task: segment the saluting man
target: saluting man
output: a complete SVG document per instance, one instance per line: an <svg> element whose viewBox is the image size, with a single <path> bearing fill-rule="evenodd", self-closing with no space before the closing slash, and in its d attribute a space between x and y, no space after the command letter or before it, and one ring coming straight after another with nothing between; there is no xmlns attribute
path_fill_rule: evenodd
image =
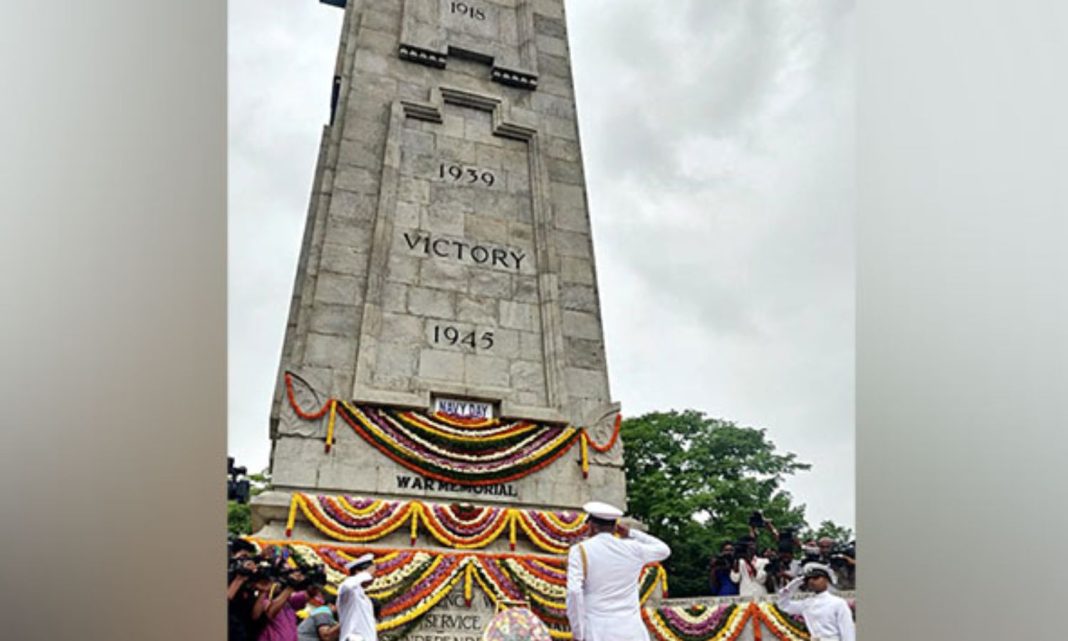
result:
<svg viewBox="0 0 1068 641"><path fill-rule="evenodd" d="M366 553L345 565L350 574L339 586L337 593L337 605L340 622L339 641L378 641L373 603L365 592L365 586L372 582L373 576L370 570L373 564L373 554Z"/></svg>
<svg viewBox="0 0 1068 641"><path fill-rule="evenodd" d="M589 538L569 549L567 580L567 613L574 641L649 641L649 635L640 614L639 581L641 570L646 564L666 559L670 554L670 548L657 538L619 523L623 511L605 503L589 502L583 508L588 514Z"/></svg>
<svg viewBox="0 0 1068 641"><path fill-rule="evenodd" d="M778 607L791 614L802 616L808 629L811 641L855 641L855 626L850 608L844 599L829 592L829 584L836 582L833 570L822 563L808 563L802 568L803 576L794 579L778 592ZM794 594L803 583L809 591L816 593L812 597L800 600L794 600Z"/></svg>

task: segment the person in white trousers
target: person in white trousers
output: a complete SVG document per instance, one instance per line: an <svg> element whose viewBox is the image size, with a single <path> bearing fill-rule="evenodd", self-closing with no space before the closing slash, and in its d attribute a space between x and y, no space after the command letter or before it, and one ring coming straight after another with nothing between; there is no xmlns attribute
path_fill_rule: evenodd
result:
<svg viewBox="0 0 1068 641"><path fill-rule="evenodd" d="M808 563L803 568L803 576L794 579L778 592L778 607L788 613L802 616L808 629L811 641L855 641L855 626L851 610L845 600L829 591L830 584L835 581L835 574L828 566L818 563ZM795 593L803 585L816 595L803 599L794 599Z"/></svg>
<svg viewBox="0 0 1068 641"><path fill-rule="evenodd" d="M641 617L638 584L642 569L646 564L664 560L670 555L670 548L657 538L619 523L622 511L606 503L593 502L585 504L590 530L590 538L570 547L568 559L566 605L573 641L649 641L648 631Z"/></svg>
<svg viewBox="0 0 1068 641"><path fill-rule="evenodd" d="M373 604L364 591L365 586L372 582L374 576L370 570L373 564L373 554L367 553L357 558L346 565L351 575L339 585L337 593L337 606L340 623L339 640L344 641L377 641L377 635Z"/></svg>

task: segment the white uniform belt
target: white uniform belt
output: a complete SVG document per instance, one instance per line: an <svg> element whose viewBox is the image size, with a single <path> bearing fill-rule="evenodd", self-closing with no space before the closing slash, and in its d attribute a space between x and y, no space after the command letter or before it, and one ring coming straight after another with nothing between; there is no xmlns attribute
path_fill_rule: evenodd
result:
<svg viewBox="0 0 1068 641"><path fill-rule="evenodd" d="M829 637L810 637L810 641L840 641L840 637L836 636Z"/></svg>

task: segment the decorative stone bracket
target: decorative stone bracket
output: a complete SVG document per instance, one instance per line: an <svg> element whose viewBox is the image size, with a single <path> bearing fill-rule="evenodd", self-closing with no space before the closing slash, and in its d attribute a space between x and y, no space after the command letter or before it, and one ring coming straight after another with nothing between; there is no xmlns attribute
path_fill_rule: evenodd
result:
<svg viewBox="0 0 1068 641"><path fill-rule="evenodd" d="M484 9L478 9L478 23L465 18L468 11L474 12L476 7L460 2L450 2L443 0L405 0L403 5L399 57L412 62L438 68L445 68L450 56L484 62L490 66L492 80L505 85L532 90L538 87L537 55L532 4L531 0L517 0L513 8L487 3ZM484 33L466 33L454 15L459 5L465 12L458 20L485 26Z"/></svg>

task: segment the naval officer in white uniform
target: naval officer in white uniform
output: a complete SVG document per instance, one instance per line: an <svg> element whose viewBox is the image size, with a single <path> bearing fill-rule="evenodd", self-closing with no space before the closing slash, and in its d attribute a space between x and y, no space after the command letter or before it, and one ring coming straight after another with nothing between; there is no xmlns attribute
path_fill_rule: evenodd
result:
<svg viewBox="0 0 1068 641"><path fill-rule="evenodd" d="M855 641L855 626L850 608L845 600L838 596L830 593L828 589L830 583L835 582L835 574L828 566L818 563L809 563L804 566L802 577L795 578L778 592L778 607L791 614L802 616L808 629L811 641ZM809 598L798 600L793 599L795 591L803 585L816 595Z"/></svg>
<svg viewBox="0 0 1068 641"><path fill-rule="evenodd" d="M372 582L373 576L370 570L373 564L373 554L367 553L355 559L346 565L351 575L339 585L337 593L337 605L340 623L339 637L340 641L377 641L377 635L373 604L364 591L365 586Z"/></svg>
<svg viewBox="0 0 1068 641"><path fill-rule="evenodd" d="M644 564L665 560L670 554L670 548L657 538L618 523L623 514L619 509L601 502L590 502L583 507L589 516L590 536L583 542L572 546L569 550L567 580L567 613L574 641L649 641L649 635L640 613L638 581Z"/></svg>

